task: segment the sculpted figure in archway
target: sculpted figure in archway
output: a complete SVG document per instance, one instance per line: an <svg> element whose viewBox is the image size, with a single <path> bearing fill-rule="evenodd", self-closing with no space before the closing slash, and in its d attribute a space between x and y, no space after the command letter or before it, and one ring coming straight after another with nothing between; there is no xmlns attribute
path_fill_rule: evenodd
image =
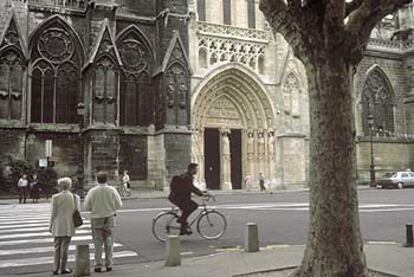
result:
<svg viewBox="0 0 414 277"><path fill-rule="evenodd" d="M271 128L269 131L268 129L268 154L271 160L272 158L273 160L274 152L274 142L275 144L274 132Z"/></svg>
<svg viewBox="0 0 414 277"><path fill-rule="evenodd" d="M224 128L221 130L222 138L222 153L226 159L229 159L230 157L230 143L229 138L230 130L226 128Z"/></svg>
<svg viewBox="0 0 414 277"><path fill-rule="evenodd" d="M252 158L254 154L254 134L253 130L248 130L247 135L247 149L248 159L252 159Z"/></svg>
<svg viewBox="0 0 414 277"><path fill-rule="evenodd" d="M265 142L264 133L266 133L262 130L259 130L258 133L258 149L259 159L262 159L265 154Z"/></svg>

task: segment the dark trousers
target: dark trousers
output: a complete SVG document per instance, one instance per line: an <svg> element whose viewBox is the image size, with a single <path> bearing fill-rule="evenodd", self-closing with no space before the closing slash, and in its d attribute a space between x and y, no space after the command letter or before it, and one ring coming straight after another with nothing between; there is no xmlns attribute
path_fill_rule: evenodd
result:
<svg viewBox="0 0 414 277"><path fill-rule="evenodd" d="M260 186L260 191L262 191L266 190L264 183L264 181L260 180L259 184Z"/></svg>
<svg viewBox="0 0 414 277"><path fill-rule="evenodd" d="M188 225L187 220L190 214L195 211L198 207L198 204L192 200L191 199L184 201L175 201L172 203L179 207L182 213L179 219L180 221L183 225Z"/></svg>
<svg viewBox="0 0 414 277"><path fill-rule="evenodd" d="M27 188L25 187L18 187L19 199L19 203L22 203L22 199L24 204L25 203L26 203L27 192Z"/></svg>

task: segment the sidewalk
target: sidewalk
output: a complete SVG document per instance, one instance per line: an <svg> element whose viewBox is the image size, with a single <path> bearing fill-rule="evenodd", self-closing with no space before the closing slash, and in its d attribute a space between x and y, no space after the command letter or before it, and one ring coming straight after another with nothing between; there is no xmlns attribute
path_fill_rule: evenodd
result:
<svg viewBox="0 0 414 277"><path fill-rule="evenodd" d="M100 274L92 272L91 276L147 277L169 277L173 276L188 277L192 276L203 277L229 277L243 274L243 276L262 276L283 277L287 276L288 271L263 274L249 274L254 272L258 273L278 269L295 267L300 263L303 256L304 246L285 246L281 245L268 247L256 253L246 253L239 249L235 249L208 256L193 258L182 258L182 266L172 267L164 267L164 261L149 263L114 266L114 271L107 273ZM414 276L414 248L404 248L395 244L366 244L365 249L369 269L379 272L391 274L389 276L410 277ZM25 275L25 276L38 277L43 277L46 273L40 274Z"/></svg>

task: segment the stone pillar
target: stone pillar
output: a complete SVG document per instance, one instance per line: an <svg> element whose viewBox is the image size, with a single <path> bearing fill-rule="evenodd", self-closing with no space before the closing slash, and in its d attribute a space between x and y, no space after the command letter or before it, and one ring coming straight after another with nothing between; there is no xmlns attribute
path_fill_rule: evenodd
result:
<svg viewBox="0 0 414 277"><path fill-rule="evenodd" d="M230 147L230 143L229 138L230 130L226 128L222 128L221 130L220 128L221 138L221 145L220 149L221 153L221 189L224 190L232 190L231 175L231 162Z"/></svg>
<svg viewBox="0 0 414 277"><path fill-rule="evenodd" d="M83 245L77 245L76 248L76 255L75 259L76 263L75 274L73 275L77 277L86 276L90 276L90 255L89 246L90 245L87 244Z"/></svg>
<svg viewBox="0 0 414 277"><path fill-rule="evenodd" d="M245 242L245 246L244 248L246 252L258 252L259 250L259 242L258 229L258 225L255 223L247 223L246 225Z"/></svg>
<svg viewBox="0 0 414 277"><path fill-rule="evenodd" d="M165 266L176 266L181 265L181 258L180 243L179 236L174 235L170 235L167 239L166 248L166 255Z"/></svg>

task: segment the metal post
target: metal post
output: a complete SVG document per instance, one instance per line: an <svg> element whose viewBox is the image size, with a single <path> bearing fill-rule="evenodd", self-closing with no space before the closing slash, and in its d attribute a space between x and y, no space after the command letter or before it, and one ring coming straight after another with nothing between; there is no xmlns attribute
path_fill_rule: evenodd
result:
<svg viewBox="0 0 414 277"><path fill-rule="evenodd" d="M414 246L413 233L413 225L411 224L406 224L406 242L404 246L407 247L412 247Z"/></svg>
<svg viewBox="0 0 414 277"><path fill-rule="evenodd" d="M369 136L370 138L370 187L374 187L376 186L375 177L375 171L374 156L373 141L372 132L372 128L374 125L374 120L373 115L368 115Z"/></svg>

